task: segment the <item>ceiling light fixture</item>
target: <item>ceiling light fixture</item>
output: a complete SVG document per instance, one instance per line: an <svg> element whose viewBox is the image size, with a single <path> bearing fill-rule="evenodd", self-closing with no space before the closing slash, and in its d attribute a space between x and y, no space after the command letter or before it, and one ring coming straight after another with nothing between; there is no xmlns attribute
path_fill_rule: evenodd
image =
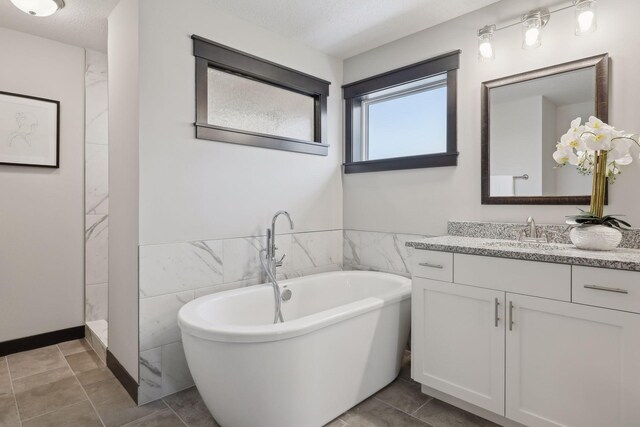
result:
<svg viewBox="0 0 640 427"><path fill-rule="evenodd" d="M495 25L487 25L477 31L478 43L478 60L483 61L494 59L495 55L493 43L494 33L518 25L522 27L522 48L526 50L534 49L541 46L542 29L546 26L549 21L552 14L571 8L575 8L575 35L581 35L593 32L597 30L596 13L596 6L597 0L566 0L570 4L558 8L554 10L543 8L532 10L520 17L516 22L512 22L501 26Z"/></svg>
<svg viewBox="0 0 640 427"><path fill-rule="evenodd" d="M19 9L32 16L43 17L52 15L65 6L64 0L11 0L12 3Z"/></svg>
<svg viewBox="0 0 640 427"><path fill-rule="evenodd" d="M594 32L597 28L596 13L596 0L574 0L576 24L575 31L575 35L582 35Z"/></svg>
<svg viewBox="0 0 640 427"><path fill-rule="evenodd" d="M484 61L492 60L495 58L493 46L492 44L493 34L495 30L495 25L487 25L478 31L478 48L479 60Z"/></svg>

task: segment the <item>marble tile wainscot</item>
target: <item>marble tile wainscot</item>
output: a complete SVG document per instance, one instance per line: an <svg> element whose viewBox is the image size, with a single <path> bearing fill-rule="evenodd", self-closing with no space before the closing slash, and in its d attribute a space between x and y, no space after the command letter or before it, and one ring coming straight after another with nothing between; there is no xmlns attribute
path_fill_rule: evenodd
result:
<svg viewBox="0 0 640 427"><path fill-rule="evenodd" d="M182 306L195 298L217 292L266 282L258 255L265 244L264 235L239 238L194 241L155 245L143 245L139 247L140 267L140 374L139 402L143 404L192 386L193 382L186 363L176 316ZM277 235L278 258L286 253L283 266L278 269L279 280L342 269L343 261L343 230L330 230Z"/></svg>
<svg viewBox="0 0 640 427"><path fill-rule="evenodd" d="M407 242L428 237L423 235L394 233L353 230L344 230L344 263L344 269L370 270L394 273L407 276L411 274L411 258L414 252L413 248L406 245Z"/></svg>

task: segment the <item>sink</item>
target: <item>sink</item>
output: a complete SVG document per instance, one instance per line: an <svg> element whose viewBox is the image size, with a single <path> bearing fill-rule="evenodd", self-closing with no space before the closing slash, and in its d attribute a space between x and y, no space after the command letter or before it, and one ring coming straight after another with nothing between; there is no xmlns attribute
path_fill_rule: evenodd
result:
<svg viewBox="0 0 640 427"><path fill-rule="evenodd" d="M551 243L522 242L519 241L498 241L494 242L488 242L483 245L487 247L504 248L511 248L526 249L542 251L551 251L566 250L571 246Z"/></svg>

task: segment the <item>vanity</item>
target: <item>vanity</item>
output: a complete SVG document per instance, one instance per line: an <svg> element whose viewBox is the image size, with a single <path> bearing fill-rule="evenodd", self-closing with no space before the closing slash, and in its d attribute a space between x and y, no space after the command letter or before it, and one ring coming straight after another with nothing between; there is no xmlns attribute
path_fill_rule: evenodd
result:
<svg viewBox="0 0 640 427"><path fill-rule="evenodd" d="M553 243L527 243L518 241L449 235L406 242L407 246L415 248L411 257L412 282L412 378L421 384L423 392L506 426L629 427L640 426L640 249L620 249L610 252L581 251L569 244Z"/></svg>

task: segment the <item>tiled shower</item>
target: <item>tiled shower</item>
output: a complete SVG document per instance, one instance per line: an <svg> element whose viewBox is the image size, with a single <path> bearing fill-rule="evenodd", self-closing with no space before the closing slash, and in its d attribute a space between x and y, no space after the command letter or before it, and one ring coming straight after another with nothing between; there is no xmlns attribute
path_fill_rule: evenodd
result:
<svg viewBox="0 0 640 427"><path fill-rule="evenodd" d="M107 345L108 317L108 150L108 79L107 54L87 49L86 54L85 87L85 317L87 338L99 356L104 359Z"/></svg>

